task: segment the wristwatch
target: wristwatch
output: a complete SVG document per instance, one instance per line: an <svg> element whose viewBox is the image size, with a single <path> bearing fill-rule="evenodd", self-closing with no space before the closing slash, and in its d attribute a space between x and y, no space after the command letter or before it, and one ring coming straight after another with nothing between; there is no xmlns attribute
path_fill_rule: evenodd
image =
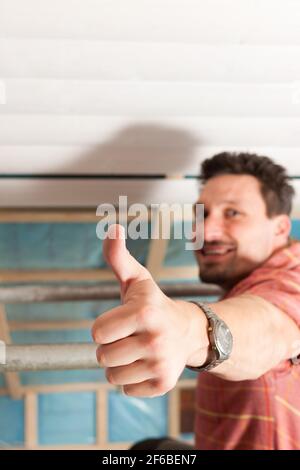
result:
<svg viewBox="0 0 300 470"><path fill-rule="evenodd" d="M208 335L210 344L209 347L208 359L205 364L199 367L187 366L187 368L198 372L210 370L229 358L232 351L233 343L233 338L230 330L226 323L214 313L210 307L206 304L201 302L190 301L200 307L206 316L209 324L208 329Z"/></svg>

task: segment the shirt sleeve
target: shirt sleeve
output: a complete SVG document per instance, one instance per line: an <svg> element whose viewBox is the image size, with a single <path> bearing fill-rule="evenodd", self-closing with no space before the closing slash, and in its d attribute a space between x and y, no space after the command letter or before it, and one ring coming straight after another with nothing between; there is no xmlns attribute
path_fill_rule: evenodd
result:
<svg viewBox="0 0 300 470"><path fill-rule="evenodd" d="M270 302L291 317L300 328L300 271L297 272L288 270L279 270L272 279L267 276L263 279L260 279L259 282L246 289L244 293L248 293L259 296Z"/></svg>

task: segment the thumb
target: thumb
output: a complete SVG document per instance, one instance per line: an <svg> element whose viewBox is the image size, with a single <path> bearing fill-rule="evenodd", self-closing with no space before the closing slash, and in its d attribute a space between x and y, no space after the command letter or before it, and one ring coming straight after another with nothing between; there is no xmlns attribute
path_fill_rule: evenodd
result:
<svg viewBox="0 0 300 470"><path fill-rule="evenodd" d="M103 252L105 260L111 267L121 285L122 296L124 295L131 282L152 279L152 277L148 270L137 261L129 252L126 247L124 227L118 224L112 224L108 229L106 238L104 241Z"/></svg>

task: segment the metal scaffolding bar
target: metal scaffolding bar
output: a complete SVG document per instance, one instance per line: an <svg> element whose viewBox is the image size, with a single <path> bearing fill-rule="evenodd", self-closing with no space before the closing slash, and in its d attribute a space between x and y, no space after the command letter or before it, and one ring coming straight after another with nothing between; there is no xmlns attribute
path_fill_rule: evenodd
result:
<svg viewBox="0 0 300 470"><path fill-rule="evenodd" d="M86 369L94 369L100 367L96 358L96 353L97 345L93 343L67 343L63 344L45 344L23 345L5 345L6 353L5 364L0 364L0 372L36 371L43 370L63 370Z"/></svg>
<svg viewBox="0 0 300 470"><path fill-rule="evenodd" d="M40 286L36 285L11 287L0 287L0 302L5 304L8 303L24 303L47 302L78 301L111 300L120 298L120 290L118 284L105 285L101 284L93 285L70 285L51 286ZM170 297L209 296L217 296L221 295L221 290L216 286L197 283L160 283L159 285L163 292Z"/></svg>

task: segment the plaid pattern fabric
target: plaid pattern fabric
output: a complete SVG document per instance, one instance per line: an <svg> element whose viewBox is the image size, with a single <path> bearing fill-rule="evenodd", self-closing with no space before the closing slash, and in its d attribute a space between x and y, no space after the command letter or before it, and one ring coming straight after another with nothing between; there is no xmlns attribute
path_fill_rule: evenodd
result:
<svg viewBox="0 0 300 470"><path fill-rule="evenodd" d="M226 381L207 372L199 374L197 390L195 432L197 449L218 449L271 450L280 449L291 450L300 449L300 365L294 365L289 361L284 361L275 368L269 371L258 379L236 382ZM300 242L290 242L289 246L276 252L261 266L255 270L246 278L237 284L223 299L233 297L246 293L260 296L275 305L287 314L300 326Z"/></svg>

